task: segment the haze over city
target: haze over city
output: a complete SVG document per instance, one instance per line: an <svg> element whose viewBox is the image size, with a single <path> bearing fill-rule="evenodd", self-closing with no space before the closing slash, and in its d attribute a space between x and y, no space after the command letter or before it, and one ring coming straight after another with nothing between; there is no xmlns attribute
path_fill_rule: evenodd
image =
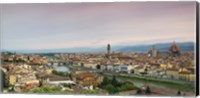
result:
<svg viewBox="0 0 200 98"><path fill-rule="evenodd" d="M64 48L87 47L101 47L107 45L109 42L113 45L127 45L148 44L169 42L173 42L174 40L178 42L194 42L195 36L195 6L194 2L183 2L179 3L173 2L157 2L149 2L145 3L135 2L133 3L77 3L55 4L11 4L7 5L5 4L0 6L2 10L1 15L2 49L12 50L25 49L41 49Z"/></svg>

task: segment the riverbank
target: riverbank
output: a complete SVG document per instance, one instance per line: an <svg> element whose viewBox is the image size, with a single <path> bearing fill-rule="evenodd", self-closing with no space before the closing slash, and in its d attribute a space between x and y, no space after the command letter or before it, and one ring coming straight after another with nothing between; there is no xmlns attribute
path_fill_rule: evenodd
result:
<svg viewBox="0 0 200 98"><path fill-rule="evenodd" d="M136 80L134 79L146 82L149 82L163 85L168 86L168 87L177 89L183 91L190 92L192 92L190 91L195 92L195 87L194 83L189 83L177 81L169 80L164 80L152 78L144 77L134 76L130 76L126 74L121 74L117 75L117 77L126 78Z"/></svg>

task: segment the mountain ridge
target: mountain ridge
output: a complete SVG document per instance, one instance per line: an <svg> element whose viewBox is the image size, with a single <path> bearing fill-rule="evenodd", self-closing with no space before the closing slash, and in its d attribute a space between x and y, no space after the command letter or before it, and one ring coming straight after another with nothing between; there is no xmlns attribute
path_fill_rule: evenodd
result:
<svg viewBox="0 0 200 98"><path fill-rule="evenodd" d="M8 51L9 52L26 53L89 53L102 52L106 52L107 50L106 46L104 47L95 48L87 47L70 48L66 48L50 49L43 49L33 50L35 49L31 50L15 50L17 51L11 50L2 50L2 52ZM155 44L141 45L130 45L124 46L120 45L112 46L111 44L111 47L112 51L119 52L146 52L152 49L152 45L156 45L156 49L160 51L168 51L170 46L173 44L171 43L159 43ZM177 42L176 44L180 47L181 51L185 52L190 51L194 51L194 46L197 45L193 42Z"/></svg>

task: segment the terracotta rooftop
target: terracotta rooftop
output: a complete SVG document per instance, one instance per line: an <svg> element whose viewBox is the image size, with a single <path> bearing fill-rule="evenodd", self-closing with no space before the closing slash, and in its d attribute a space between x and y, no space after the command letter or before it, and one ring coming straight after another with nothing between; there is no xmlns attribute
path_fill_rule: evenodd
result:
<svg viewBox="0 0 200 98"><path fill-rule="evenodd" d="M80 73L78 77L79 79L83 79L87 77L94 77L94 75L90 73Z"/></svg>
<svg viewBox="0 0 200 98"><path fill-rule="evenodd" d="M50 81L58 81L71 80L67 77L64 77L56 75L50 74L52 75L47 75L47 79L48 77Z"/></svg>
<svg viewBox="0 0 200 98"><path fill-rule="evenodd" d="M178 69L174 68L169 68L166 70L173 71L178 71Z"/></svg>
<svg viewBox="0 0 200 98"><path fill-rule="evenodd" d="M187 71L181 71L183 72L179 72L179 74L194 74L194 73Z"/></svg>

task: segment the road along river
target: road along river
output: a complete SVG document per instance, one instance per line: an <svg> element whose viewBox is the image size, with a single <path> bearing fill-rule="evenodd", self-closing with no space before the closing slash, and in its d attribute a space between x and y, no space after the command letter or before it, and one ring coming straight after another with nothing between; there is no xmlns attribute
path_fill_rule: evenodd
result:
<svg viewBox="0 0 200 98"><path fill-rule="evenodd" d="M146 80L142 80L134 78L125 77L121 77L117 76L117 80L120 81L130 81L134 83L137 87L141 87L145 85L148 85L153 92L156 92L160 94L160 95L167 96L176 96L178 91L179 89L183 95L184 92L186 96L195 96L194 88L193 87L189 88L184 88L181 86L172 84L168 84L159 82L154 82ZM109 77L110 78L112 78L112 75L110 74L103 74ZM194 82L193 84L190 85L193 86L194 86Z"/></svg>

